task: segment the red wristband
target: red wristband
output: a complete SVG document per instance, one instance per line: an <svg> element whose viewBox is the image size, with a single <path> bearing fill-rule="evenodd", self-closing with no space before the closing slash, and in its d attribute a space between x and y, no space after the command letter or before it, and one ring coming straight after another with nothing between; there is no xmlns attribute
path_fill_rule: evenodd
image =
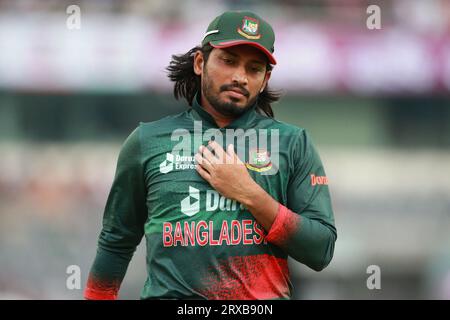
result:
<svg viewBox="0 0 450 320"><path fill-rule="evenodd" d="M289 239L292 235L298 228L300 221L300 216L281 204L279 204L277 216L276 217L265 239L270 242L276 245L281 246L285 245Z"/></svg>
<svg viewBox="0 0 450 320"><path fill-rule="evenodd" d="M97 280L96 280L91 277L90 276L86 288L84 292L84 298L88 300L116 300L118 296L118 292L119 286L115 284L107 283Z"/></svg>

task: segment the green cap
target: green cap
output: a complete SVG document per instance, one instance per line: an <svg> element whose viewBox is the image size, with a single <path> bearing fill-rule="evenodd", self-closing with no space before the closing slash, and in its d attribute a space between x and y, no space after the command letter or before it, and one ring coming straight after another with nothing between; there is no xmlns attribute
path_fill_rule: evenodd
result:
<svg viewBox="0 0 450 320"><path fill-rule="evenodd" d="M265 53L271 64L275 65L277 60L273 57L275 36L274 32L270 24L254 13L247 11L227 11L214 19L209 25L202 41L202 46L208 43L215 48L225 48L233 46L245 44L253 46L259 49Z"/></svg>

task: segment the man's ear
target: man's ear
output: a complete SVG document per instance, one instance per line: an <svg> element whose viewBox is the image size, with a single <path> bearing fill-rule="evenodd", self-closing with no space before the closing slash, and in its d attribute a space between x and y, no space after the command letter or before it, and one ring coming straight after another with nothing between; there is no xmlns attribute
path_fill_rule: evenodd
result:
<svg viewBox="0 0 450 320"><path fill-rule="evenodd" d="M267 71L269 72L266 72L265 79L264 78L263 84L260 90L260 93L262 93L266 87L271 75L271 71Z"/></svg>
<svg viewBox="0 0 450 320"><path fill-rule="evenodd" d="M203 53L199 50L194 54L194 64L193 62L194 73L199 76L201 76L203 71L204 61Z"/></svg>

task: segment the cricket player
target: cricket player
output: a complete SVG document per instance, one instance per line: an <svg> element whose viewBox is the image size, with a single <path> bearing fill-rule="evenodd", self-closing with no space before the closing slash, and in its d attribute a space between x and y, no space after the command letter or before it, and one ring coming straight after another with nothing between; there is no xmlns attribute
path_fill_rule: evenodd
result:
<svg viewBox="0 0 450 320"><path fill-rule="evenodd" d="M287 260L289 256L317 271L326 267L332 259L337 236L327 179L322 163L309 135L304 129L274 119L271 104L279 99L279 95L268 88L268 82L276 62L274 55L275 36L272 27L258 15L247 11L228 11L217 17L210 23L199 46L182 55L174 56L168 68L169 77L174 83L175 98L183 98L187 101L186 111L154 122L140 124L125 141L120 152L114 181L106 204L96 257L90 272L85 292L85 299L116 299L129 263L137 246L145 234L147 253L147 277L141 293L141 299L291 299L293 290Z"/></svg>

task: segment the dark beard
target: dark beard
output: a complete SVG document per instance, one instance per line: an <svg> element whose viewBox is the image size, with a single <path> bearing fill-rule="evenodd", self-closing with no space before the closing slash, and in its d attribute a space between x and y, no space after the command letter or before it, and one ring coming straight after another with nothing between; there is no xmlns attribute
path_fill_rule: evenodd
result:
<svg viewBox="0 0 450 320"><path fill-rule="evenodd" d="M244 113L254 105L256 101L258 96L256 96L248 101L248 103L245 107L241 107L237 106L238 99L232 97L230 102L221 102L218 97L211 94L210 86L210 82L207 76L206 76L202 86L202 90L204 95L206 99L215 110L221 114L228 117L238 117ZM220 92L226 91L232 88L237 88L241 90L247 98L249 94L247 90L237 85L224 85L220 87ZM235 102L232 101L235 100Z"/></svg>

